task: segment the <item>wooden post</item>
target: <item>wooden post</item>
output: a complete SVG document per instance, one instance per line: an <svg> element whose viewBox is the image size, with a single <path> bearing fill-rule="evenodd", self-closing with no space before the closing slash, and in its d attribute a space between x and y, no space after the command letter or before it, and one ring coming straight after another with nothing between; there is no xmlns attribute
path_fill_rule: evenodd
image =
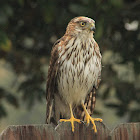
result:
<svg viewBox="0 0 140 140"><path fill-rule="evenodd" d="M127 123L125 124L120 124L111 132L110 136L112 140L140 140L140 123Z"/></svg>
<svg viewBox="0 0 140 140"><path fill-rule="evenodd" d="M29 125L19 126L21 125L15 126L10 126L5 130L4 130L0 136L0 140L59 140L59 135L55 130L53 126L49 124L45 125Z"/></svg>
<svg viewBox="0 0 140 140"><path fill-rule="evenodd" d="M64 123L64 122L60 124L56 127L56 131L60 134L60 139L62 140L66 140L67 137L67 140L90 140L94 139L95 140L99 140L104 139L102 140L107 140L109 135L110 130L102 123L98 122L96 122L97 130L97 134L95 134L93 129L92 128L93 126L92 125L86 126L86 124L80 123L82 124L75 123L75 129L74 134L71 130L71 126L70 123Z"/></svg>
<svg viewBox="0 0 140 140"><path fill-rule="evenodd" d="M57 126L55 127L50 124L34 125L21 125L10 126L6 129L0 134L0 140L140 140L140 122L138 123L131 123L121 124L111 131L102 123L98 122L96 122L97 130L97 134L95 134L92 128L92 125L86 126L86 124L80 123L82 124L75 123L75 130L74 134L71 130L71 126L70 123L63 123L65 122L61 123Z"/></svg>

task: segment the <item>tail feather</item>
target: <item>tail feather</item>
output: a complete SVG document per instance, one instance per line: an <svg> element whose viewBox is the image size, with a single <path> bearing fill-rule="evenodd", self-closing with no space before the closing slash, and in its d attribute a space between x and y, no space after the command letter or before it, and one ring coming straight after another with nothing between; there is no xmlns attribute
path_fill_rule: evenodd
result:
<svg viewBox="0 0 140 140"><path fill-rule="evenodd" d="M54 120L55 112L55 108L54 99L52 99L51 102L47 102L47 106L46 110L47 108L46 113L46 124L54 123L52 124L57 125L57 123L55 119Z"/></svg>
<svg viewBox="0 0 140 140"><path fill-rule="evenodd" d="M93 88L93 89L87 96L84 104L89 114L92 115L95 107L96 99L96 95L95 88ZM82 120L85 121L85 114L83 109L81 105L79 106L75 109L75 115L77 118Z"/></svg>

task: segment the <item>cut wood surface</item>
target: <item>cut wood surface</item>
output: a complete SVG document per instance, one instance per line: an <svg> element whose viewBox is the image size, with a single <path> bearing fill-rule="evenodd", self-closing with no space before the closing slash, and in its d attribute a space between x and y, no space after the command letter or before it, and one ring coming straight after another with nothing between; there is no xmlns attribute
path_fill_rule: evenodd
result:
<svg viewBox="0 0 140 140"><path fill-rule="evenodd" d="M131 123L121 124L112 130L109 130L103 123L97 122L96 121L97 130L97 134L95 134L92 128L92 125L87 126L86 124L82 123L81 124L75 123L75 129L74 134L71 130L71 126L70 123L63 123L65 122L61 123L55 127L54 126L50 124L30 125L16 125L10 126L4 130L3 131L0 136L0 140L140 140L140 122L138 123Z"/></svg>

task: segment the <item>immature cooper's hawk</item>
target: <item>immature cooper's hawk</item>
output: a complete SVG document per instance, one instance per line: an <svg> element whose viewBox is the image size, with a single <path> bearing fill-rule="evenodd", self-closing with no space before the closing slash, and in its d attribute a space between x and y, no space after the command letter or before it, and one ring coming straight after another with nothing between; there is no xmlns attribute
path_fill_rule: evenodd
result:
<svg viewBox="0 0 140 140"><path fill-rule="evenodd" d="M101 72L101 56L98 44L96 42L93 37L93 34L95 30L95 21L89 18L85 17L76 17L70 21L67 27L66 32L62 38L55 43L51 53L51 58L48 73L47 88L47 92L46 96L47 102L46 123L52 123L57 124L58 121L63 122L71 122L72 130L74 132L74 121L80 123L80 119L87 121L87 123L92 122L94 131L97 132L96 126L94 121L102 121L102 119L98 118L95 119L90 116L93 112L95 104L95 94L94 89L97 88L100 80ZM74 116L78 117L77 120ZM70 118L71 119L65 119Z"/></svg>

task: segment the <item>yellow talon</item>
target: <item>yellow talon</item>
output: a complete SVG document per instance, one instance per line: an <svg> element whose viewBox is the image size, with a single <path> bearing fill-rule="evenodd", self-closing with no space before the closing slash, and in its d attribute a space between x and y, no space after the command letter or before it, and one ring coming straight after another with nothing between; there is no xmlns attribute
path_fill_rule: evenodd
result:
<svg viewBox="0 0 140 140"><path fill-rule="evenodd" d="M74 122L82 123L81 122L81 120L79 119L74 118L71 105L70 104L71 117L70 119L60 119L60 122L71 122L72 130L74 133Z"/></svg>
<svg viewBox="0 0 140 140"><path fill-rule="evenodd" d="M71 122L72 130L74 133L74 122L76 122L81 123L80 119L77 119L72 116L70 119L60 119L60 122Z"/></svg>
<svg viewBox="0 0 140 140"><path fill-rule="evenodd" d="M95 132L96 133L97 133L97 129L95 123L95 121L99 121L102 122L103 120L99 118L93 118L88 114L87 116L86 114L86 120L88 125L91 120L92 125L93 123L93 128Z"/></svg>
<svg viewBox="0 0 140 140"><path fill-rule="evenodd" d="M93 125L94 132L97 133L97 129L95 123L95 121L99 121L102 122L103 120L99 118L92 118L87 111L83 103L82 105L83 107L85 112L87 124L89 124L90 120Z"/></svg>

